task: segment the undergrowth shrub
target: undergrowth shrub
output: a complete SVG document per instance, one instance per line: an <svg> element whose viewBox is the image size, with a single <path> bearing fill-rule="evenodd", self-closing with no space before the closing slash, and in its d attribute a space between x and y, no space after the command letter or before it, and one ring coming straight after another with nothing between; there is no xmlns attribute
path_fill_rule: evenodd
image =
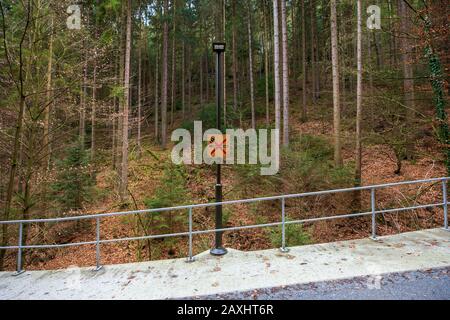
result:
<svg viewBox="0 0 450 320"><path fill-rule="evenodd" d="M306 232L301 224L288 224L285 229L286 243L287 246L299 246L309 244L312 242L311 238L308 232ZM275 228L270 231L269 237L271 242L273 246L278 247L282 247L282 227L280 226Z"/></svg>
<svg viewBox="0 0 450 320"><path fill-rule="evenodd" d="M62 160L55 163L58 169L57 181L51 185L53 198L62 205L65 210L77 210L82 208L85 202L92 200L94 192L95 179L89 163L89 156L85 149L81 147L81 143L77 142L66 150L66 157Z"/></svg>
<svg viewBox="0 0 450 320"><path fill-rule="evenodd" d="M161 181L153 197L144 199L144 204L150 209L178 206L177 205L185 204L188 198L186 182L187 174L183 166L177 166L170 164L165 167ZM155 228L161 231L173 230L175 224L186 219L186 214L182 211L176 211L174 212L160 212L151 214L151 225Z"/></svg>
<svg viewBox="0 0 450 320"><path fill-rule="evenodd" d="M181 205L186 203L189 198L187 190L187 174L184 166L178 166L171 164L166 164L163 170L163 174L157 189L152 197L144 199L145 206L149 209L156 209ZM136 217L134 221L135 225L135 232L137 236L174 233L176 228L180 226L185 227L187 223L187 216L185 211L162 211ZM175 255L177 250L176 245L178 238L169 238L161 238L153 241L149 239L143 241L139 241L136 252L138 261L142 259L142 254L144 247L147 251L147 255L149 259L156 258L160 258L165 251L171 256Z"/></svg>
<svg viewBox="0 0 450 320"><path fill-rule="evenodd" d="M354 165L351 163L347 164L342 167L335 167L333 159L333 149L327 140L321 137L307 135L303 135L292 142L290 149L283 149L281 153L281 168L280 172L283 180L288 180L294 189L292 192L296 192L322 190L331 188L352 186L353 180Z"/></svg>

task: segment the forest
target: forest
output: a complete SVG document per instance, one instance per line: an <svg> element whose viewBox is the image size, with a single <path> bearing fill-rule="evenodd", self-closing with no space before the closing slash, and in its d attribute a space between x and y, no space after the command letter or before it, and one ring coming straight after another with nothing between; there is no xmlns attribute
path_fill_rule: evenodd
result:
<svg viewBox="0 0 450 320"><path fill-rule="evenodd" d="M216 56L212 49L213 42L227 43L222 64L224 105L221 111L222 128L280 129L280 171L274 176L260 176L260 164L223 165L223 199L231 200L450 176L450 147L446 99L449 95L448 2L441 0L111 0L0 0L0 221L63 217L214 202L215 167L210 165L176 165L171 162L172 132L180 127L192 132L195 121L202 121L204 129L216 127ZM102 238L109 239L187 231L187 212L170 212L102 218ZM163 238L102 244L102 263L109 264L187 257L186 238ZM369 217L289 225L285 235L290 246L366 237L371 233ZM287 220L370 211L370 191L287 200ZM94 240L96 221L84 220L23 225L22 244L64 244ZM53 269L95 265L95 245L23 250L23 263L28 270ZM443 225L442 208L431 208L378 216L377 234L385 235ZM376 196L379 209L441 202L441 187L438 183L381 190ZM279 206L270 202L224 206L223 222L226 227L279 222ZM277 227L225 232L224 246L240 250L253 250L279 247L281 230ZM214 208L205 208L194 211L194 229L214 229ZM17 225L1 224L0 248L16 244L19 236ZM0 270L15 270L16 251L0 249ZM203 234L194 238L194 252L199 253L212 248L213 234Z"/></svg>

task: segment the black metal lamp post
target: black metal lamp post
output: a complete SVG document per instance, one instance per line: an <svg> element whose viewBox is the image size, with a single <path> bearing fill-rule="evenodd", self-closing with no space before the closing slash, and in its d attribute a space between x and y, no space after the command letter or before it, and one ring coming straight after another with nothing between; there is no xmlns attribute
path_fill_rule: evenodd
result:
<svg viewBox="0 0 450 320"><path fill-rule="evenodd" d="M216 85L217 125L217 129L221 132L221 117L223 97L222 70L222 56L225 51L226 46L225 43L213 43L213 50L216 54ZM227 253L226 249L222 247L222 238L223 232L219 231L215 235L215 247L211 249L210 253L215 256L221 256ZM216 170L217 180L215 188L216 201L217 203L222 202L221 164L216 164ZM222 205L216 206L215 229L222 229Z"/></svg>

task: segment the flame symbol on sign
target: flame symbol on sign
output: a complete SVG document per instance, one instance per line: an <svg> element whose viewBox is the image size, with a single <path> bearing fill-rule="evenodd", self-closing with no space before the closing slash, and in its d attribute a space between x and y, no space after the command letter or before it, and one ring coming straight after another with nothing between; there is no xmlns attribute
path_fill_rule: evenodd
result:
<svg viewBox="0 0 450 320"><path fill-rule="evenodd" d="M226 154L226 146L227 140L226 136L223 136L223 138L221 142L218 142L219 138L218 140L215 136L212 136L209 141L210 141L210 149L211 147L210 156L212 157L216 157L216 155L219 157L224 157Z"/></svg>

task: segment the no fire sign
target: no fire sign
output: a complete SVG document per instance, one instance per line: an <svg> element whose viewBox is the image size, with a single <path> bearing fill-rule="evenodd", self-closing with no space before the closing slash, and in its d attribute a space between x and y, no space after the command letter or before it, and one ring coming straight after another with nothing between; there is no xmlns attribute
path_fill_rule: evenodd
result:
<svg viewBox="0 0 450 320"><path fill-rule="evenodd" d="M220 159L225 159L227 152L228 135L208 135L208 144L207 148L208 154L211 158Z"/></svg>

